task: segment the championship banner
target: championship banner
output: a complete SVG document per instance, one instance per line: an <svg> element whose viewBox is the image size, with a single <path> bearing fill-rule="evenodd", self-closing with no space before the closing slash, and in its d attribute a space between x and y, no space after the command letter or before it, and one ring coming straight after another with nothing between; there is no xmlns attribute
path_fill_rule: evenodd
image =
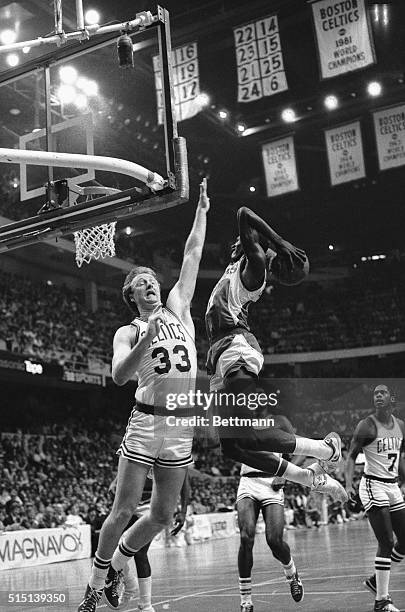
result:
<svg viewBox="0 0 405 612"><path fill-rule="evenodd" d="M235 49L236 55L238 79L238 102L249 102L287 90L288 86L285 74L277 15L272 15L254 22L234 28Z"/></svg>
<svg viewBox="0 0 405 612"><path fill-rule="evenodd" d="M283 138L262 145L262 153L266 182L267 196L272 197L295 191L299 189L293 135Z"/></svg>
<svg viewBox="0 0 405 612"><path fill-rule="evenodd" d="M345 125L329 130L325 131L326 144L329 164L330 176L332 186L366 177L360 125L360 121Z"/></svg>
<svg viewBox="0 0 405 612"><path fill-rule="evenodd" d="M177 121L181 121L195 116L201 110L201 106L195 101L200 92L198 56L197 51L197 43L193 42L181 47L172 50L172 62L174 91L176 114ZM157 100L158 122L159 126L163 124L163 97L162 74L159 60L159 56L153 56L153 62Z"/></svg>
<svg viewBox="0 0 405 612"><path fill-rule="evenodd" d="M56 562L87 558L91 557L91 530L90 525L80 525L73 527L12 531L0 533L0 570L42 565Z"/></svg>
<svg viewBox="0 0 405 612"><path fill-rule="evenodd" d="M356 70L362 69L376 62L373 42L364 0L313 0L312 5L313 16L318 46L318 55L322 78L325 79Z"/></svg>
<svg viewBox="0 0 405 612"><path fill-rule="evenodd" d="M395 167L401 166L405 164L405 105L393 107L373 113L375 131L376 137L379 166L380 170L384 170Z"/></svg>

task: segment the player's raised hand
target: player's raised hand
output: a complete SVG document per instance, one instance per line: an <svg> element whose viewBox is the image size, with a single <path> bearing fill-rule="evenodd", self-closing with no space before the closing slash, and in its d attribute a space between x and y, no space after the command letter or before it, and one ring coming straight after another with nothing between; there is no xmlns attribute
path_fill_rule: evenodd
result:
<svg viewBox="0 0 405 612"><path fill-rule="evenodd" d="M277 245L277 252L286 262L288 270L291 272L297 267L302 267L306 263L307 257L305 251L296 247L287 241L286 240L282 240L281 244Z"/></svg>
<svg viewBox="0 0 405 612"><path fill-rule="evenodd" d="M160 303L155 309L152 314L149 318L145 336L149 339L152 340L159 334L161 326L165 321L165 316L162 310L162 306Z"/></svg>
<svg viewBox="0 0 405 612"><path fill-rule="evenodd" d="M207 179L203 178L202 182L200 184L200 190L198 206L207 212L209 210L210 206L210 200L207 194Z"/></svg>

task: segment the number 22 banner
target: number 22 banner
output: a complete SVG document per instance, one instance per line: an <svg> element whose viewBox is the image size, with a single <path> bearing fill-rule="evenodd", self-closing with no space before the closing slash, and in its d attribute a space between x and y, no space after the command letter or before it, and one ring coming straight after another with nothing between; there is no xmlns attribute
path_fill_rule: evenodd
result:
<svg viewBox="0 0 405 612"><path fill-rule="evenodd" d="M195 116L201 109L201 105L197 103L196 99L200 92L199 74L199 70L197 48L197 43L194 42L172 50L172 59L174 90L176 113L177 121L181 121ZM154 56L153 61L157 99L158 121L159 125L163 124L163 97L162 74L159 60L159 56Z"/></svg>
<svg viewBox="0 0 405 612"><path fill-rule="evenodd" d="M274 15L234 28L234 34L238 79L238 102L246 103L287 90L288 86L284 66L277 16Z"/></svg>

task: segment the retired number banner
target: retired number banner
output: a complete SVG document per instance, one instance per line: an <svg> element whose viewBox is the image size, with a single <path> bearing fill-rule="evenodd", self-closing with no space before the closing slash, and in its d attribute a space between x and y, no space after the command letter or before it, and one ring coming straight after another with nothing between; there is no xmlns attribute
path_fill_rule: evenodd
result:
<svg viewBox="0 0 405 612"><path fill-rule="evenodd" d="M278 20L276 14L254 22L234 28L235 49L237 62L238 84L238 102L249 102L287 90L288 86L285 73L279 33Z"/></svg>
<svg viewBox="0 0 405 612"><path fill-rule="evenodd" d="M318 54L321 71L322 79L333 77L352 71L364 68L369 65L375 63L375 53L364 0L316 0L311 3L318 46Z"/></svg>
<svg viewBox="0 0 405 612"><path fill-rule="evenodd" d="M365 177L365 169L360 125L359 121L353 123L340 126L330 130L326 130L325 134L331 181L332 186L347 182L363 178Z"/></svg>
<svg viewBox="0 0 405 612"><path fill-rule="evenodd" d="M193 42L181 47L172 50L172 62L174 91L176 114L177 121L181 121L192 117L199 113L202 107L195 101L200 92L198 59L197 48L197 43ZM158 121L159 126L163 124L163 97L162 74L160 65L159 56L153 56L153 62L157 99Z"/></svg>
<svg viewBox="0 0 405 612"><path fill-rule="evenodd" d="M405 105L402 105L378 111L373 114L376 137L379 165L380 170L384 170L395 167L401 166L405 164Z"/></svg>
<svg viewBox="0 0 405 612"><path fill-rule="evenodd" d="M272 197L295 191L299 189L296 165L294 142L293 135L287 137L263 144L262 149L262 153L266 182L267 196Z"/></svg>

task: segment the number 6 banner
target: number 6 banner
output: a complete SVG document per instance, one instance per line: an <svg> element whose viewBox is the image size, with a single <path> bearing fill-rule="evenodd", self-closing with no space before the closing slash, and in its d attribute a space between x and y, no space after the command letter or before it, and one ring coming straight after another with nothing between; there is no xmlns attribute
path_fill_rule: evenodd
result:
<svg viewBox="0 0 405 612"><path fill-rule="evenodd" d="M202 107L195 101L200 92L198 59L197 50L197 43L193 42L181 47L176 48L172 50L172 60L175 104L177 121L181 121L192 117L199 113ZM163 111L162 80L159 56L153 56L153 62L157 100L158 122L159 126L163 124Z"/></svg>
<svg viewBox="0 0 405 612"><path fill-rule="evenodd" d="M235 50L236 54L238 78L238 102L249 102L287 90L288 86L285 73L279 33L278 20L276 14L254 22L234 28Z"/></svg>

